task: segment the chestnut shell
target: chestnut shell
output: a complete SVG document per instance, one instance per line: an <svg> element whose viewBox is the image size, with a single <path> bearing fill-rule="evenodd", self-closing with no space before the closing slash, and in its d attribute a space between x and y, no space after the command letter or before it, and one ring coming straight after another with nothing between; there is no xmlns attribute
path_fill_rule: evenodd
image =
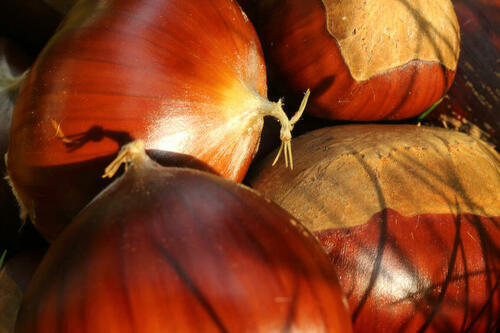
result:
<svg viewBox="0 0 500 333"><path fill-rule="evenodd" d="M23 301L17 323L16 332L191 332L258 332L292 329L319 332L350 332L351 323L335 273L325 253L312 235L283 210L246 188L215 176L188 169L164 168L144 171L131 170L100 194L74 221L53 244L36 273Z"/></svg>
<svg viewBox="0 0 500 333"><path fill-rule="evenodd" d="M108 164L121 145L137 139L145 140L148 149L173 152L192 156L222 176L238 181L242 180L257 149L263 122L247 102L248 93L264 98L266 94L266 73L259 40L251 24L235 2L227 0L196 1L170 0L115 0L111 1L81 0L73 7L55 34L40 54L22 88L13 114L8 157L8 172L19 199L34 224L48 240L52 241L64 227L107 183L99 179L104 166Z"/></svg>
<svg viewBox="0 0 500 333"><path fill-rule="evenodd" d="M485 217L469 214L425 214L408 217L389 209L374 215L367 223L355 227L325 230L315 233L328 253L342 282L342 287L348 298L355 332L498 332L500 325L500 217Z"/></svg>
<svg viewBox="0 0 500 333"><path fill-rule="evenodd" d="M328 32L325 7L321 0L280 0L264 1L254 1L256 8L255 24L260 36L270 71L276 71L278 80L296 94L309 88L311 89L310 107L305 111L315 116L328 119L366 121L383 120L396 120L414 117L431 106L443 96L452 84L456 70L448 68L435 61L424 61L415 59L360 81L354 79L344 60L338 41ZM423 31L416 34L425 39L436 30L431 23ZM427 22L427 18L418 16L417 10L414 14L416 21ZM245 6L252 8L252 2L246 2ZM378 36L373 36L373 43L377 43ZM339 16L333 20L343 20ZM388 5L385 10L391 10ZM392 52L389 47L386 52Z"/></svg>
<svg viewBox="0 0 500 333"><path fill-rule="evenodd" d="M404 125L349 125L325 128L307 133L294 139L294 171L284 170L283 166L272 167L272 154L258 167L249 182L265 196L288 210L314 232L329 254L349 303L355 332L495 332L500 323L500 155L485 142L458 132L432 127Z"/></svg>

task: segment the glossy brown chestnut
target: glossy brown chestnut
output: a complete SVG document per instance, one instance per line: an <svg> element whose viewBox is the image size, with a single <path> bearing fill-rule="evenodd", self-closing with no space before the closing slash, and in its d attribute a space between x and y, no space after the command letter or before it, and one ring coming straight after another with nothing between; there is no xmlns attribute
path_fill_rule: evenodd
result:
<svg viewBox="0 0 500 333"><path fill-rule="evenodd" d="M348 297L356 332L497 332L500 327L500 290L500 217L482 217L469 214L425 214L409 217L403 216L392 210L387 210L375 215L363 225L320 232L316 234L329 254Z"/></svg>
<svg viewBox="0 0 500 333"><path fill-rule="evenodd" d="M220 175L238 181L243 178L258 146L264 115L276 116L284 128L282 138L289 141L291 126L279 103L266 101L266 75L260 44L252 25L236 3L229 0L192 1L172 0L82 0L75 5L37 60L22 89L14 112L8 160L9 175L20 199L31 219L48 239L54 239L63 226L106 185L98 181L101 170L110 161L120 145L136 139L144 140L148 149L172 152L191 156L209 166Z"/></svg>
<svg viewBox="0 0 500 333"><path fill-rule="evenodd" d="M314 332L351 332L351 321L331 263L314 236L277 205L268 202L255 192L243 186L216 176L196 170L161 167L141 154L134 154L134 143L121 156L132 164L124 175L98 195L63 232L48 251L27 290L17 320L16 332L42 333L89 332L267 332L292 330Z"/></svg>
<svg viewBox="0 0 500 333"><path fill-rule="evenodd" d="M461 54L458 64L456 77L450 89L442 102L437 107L425 120L430 123L457 129L491 142L500 150L500 39L500 0L463 0L454 2L455 9L461 28Z"/></svg>
<svg viewBox="0 0 500 333"><path fill-rule="evenodd" d="M260 9L255 19L269 66L277 68L292 91L300 91L311 87L311 104L315 107L307 109L309 113L322 118L363 121L386 119L402 119L417 115L436 102L449 88L453 80L459 53L459 26L450 1L380 0L358 1L310 0L263 0L255 2ZM247 0L246 5L251 8L252 2Z"/></svg>
<svg viewBox="0 0 500 333"><path fill-rule="evenodd" d="M494 332L500 323L500 155L485 142L458 132L438 128L395 125L355 125L326 128L308 133L294 139L294 171L271 168L269 159L259 167L250 183L258 190L300 219L319 239L329 254L337 270L341 284L348 297L355 332Z"/></svg>

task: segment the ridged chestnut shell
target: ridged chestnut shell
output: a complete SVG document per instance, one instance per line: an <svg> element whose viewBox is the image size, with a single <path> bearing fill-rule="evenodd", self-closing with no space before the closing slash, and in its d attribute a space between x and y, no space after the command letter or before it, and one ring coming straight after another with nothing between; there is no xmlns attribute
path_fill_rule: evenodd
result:
<svg viewBox="0 0 500 333"><path fill-rule="evenodd" d="M234 1L226 0L111 0L82 0L75 5L36 61L20 93L13 117L8 163L9 175L20 201L36 226L47 239L53 240L62 229L107 183L100 180L100 173L121 145L135 139L143 139L148 149L192 156L222 176L238 181L242 180L258 146L264 115L262 105L267 103L265 68L259 41L249 20Z"/></svg>
<svg viewBox="0 0 500 333"><path fill-rule="evenodd" d="M495 332L500 323L500 156L485 142L458 132L437 128L395 125L352 125L326 128L310 132L294 139L294 171L271 167L272 155L260 166L250 182L258 190L300 219L318 238L329 254L349 303L355 332Z"/></svg>
<svg viewBox="0 0 500 333"><path fill-rule="evenodd" d="M138 170L133 166L128 172L104 191L80 214L52 245L36 273L24 298L17 322L16 332L42 333L85 332L270 332L276 331L351 332L351 324L347 308L331 264L315 238L286 212L249 189L218 177L194 170L156 167Z"/></svg>
<svg viewBox="0 0 500 333"><path fill-rule="evenodd" d="M311 107L306 111L318 117L333 119L368 121L386 119L403 119L418 115L439 100L449 88L454 78L459 49L460 32L453 6L449 0L438 1L432 0L421 1L377 0L360 1L354 0L341 1L329 0L261 0L244 2L247 7L258 6L255 16L256 27L261 37L269 68L280 73L283 81L293 92L302 91L307 88L311 89Z"/></svg>

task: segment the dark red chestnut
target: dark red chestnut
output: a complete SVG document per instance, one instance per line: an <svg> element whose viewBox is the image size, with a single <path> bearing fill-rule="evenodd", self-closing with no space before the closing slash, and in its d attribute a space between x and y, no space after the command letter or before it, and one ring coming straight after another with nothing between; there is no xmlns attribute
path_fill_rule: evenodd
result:
<svg viewBox="0 0 500 333"><path fill-rule="evenodd" d="M125 175L100 193L63 232L48 251L27 290L17 320L16 332L43 333L86 332L267 332L294 330L304 332L351 332L351 324L347 308L331 263L315 238L290 215L276 205L268 202L255 192L243 186L213 175L196 170L161 167L147 158L137 141L126 147L107 171L107 175L113 174L121 161L131 162Z"/></svg>
<svg viewBox="0 0 500 333"><path fill-rule="evenodd" d="M481 140L456 132L438 128L395 125L353 125L325 128L308 133L294 139L294 169L270 168L271 158L264 162L252 177L252 186L299 218L319 239L329 254L338 274L343 290L348 296L355 332L493 332L500 325L500 156L493 148Z"/></svg>
<svg viewBox="0 0 500 333"><path fill-rule="evenodd" d="M311 104L315 107L307 109L309 113L322 118L363 121L386 119L400 119L412 117L424 111L445 94L454 79L459 53L459 26L451 1L383 0L356 1L312 0L263 0L254 2L253 6L260 7L255 19L270 66L276 69L282 74L284 80L294 92L311 88ZM245 6L252 7L252 1L246 1Z"/></svg>
<svg viewBox="0 0 500 333"><path fill-rule="evenodd" d="M282 110L281 102L271 103L266 98L266 72L259 41L249 20L236 3L229 0L111 0L80 0L73 8L37 60L22 89L14 112L8 160L9 176L25 210L44 236L52 240L83 206L89 202L106 184L98 181L99 174L121 145L136 139L143 139L148 149L190 155L226 178L242 181L258 146L264 115L276 116L282 126L281 139L289 143L293 125Z"/></svg>

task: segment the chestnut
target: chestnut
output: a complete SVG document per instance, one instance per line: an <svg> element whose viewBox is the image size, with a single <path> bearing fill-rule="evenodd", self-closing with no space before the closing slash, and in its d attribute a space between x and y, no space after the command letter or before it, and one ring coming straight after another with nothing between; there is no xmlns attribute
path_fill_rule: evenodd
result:
<svg viewBox="0 0 500 333"><path fill-rule="evenodd" d="M124 147L115 161L106 170L106 176L111 176L125 161L128 170L94 199L62 233L48 251L29 286L20 309L15 332L57 333L78 331L99 332L267 332L292 330L318 332L351 332L351 323L344 297L328 257L312 234L285 211L246 187L214 175L192 169L161 167L146 156L142 142L136 141Z"/></svg>
<svg viewBox="0 0 500 333"><path fill-rule="evenodd" d="M462 133L438 128L408 125L347 125L325 128L294 138L294 171L271 167L272 155L259 166L249 180L253 187L300 219L318 238L329 254L349 303L355 332L461 332L465 331L492 332L499 327L500 301L500 155L487 143Z"/></svg>
<svg viewBox="0 0 500 333"><path fill-rule="evenodd" d="M337 1L333 0L261 0L252 2L256 8L255 24L263 43L264 52L269 61L269 67L279 72L290 89L296 92L311 87L311 107L307 111L315 116L330 119L366 121L386 119L391 120L409 118L419 114L432 105L444 95L453 81L459 56L460 30L451 0L417 0L402 1L398 0ZM251 7L252 1L246 1L244 5Z"/></svg>
<svg viewBox="0 0 500 333"><path fill-rule="evenodd" d="M294 118L289 121L279 102L271 102L266 99L266 73L260 43L250 21L234 1L226 0L110 0L81 0L74 5L36 61L22 88L13 114L8 159L8 174L24 211L48 240L53 240L65 226L107 183L99 180L99 173L110 162L120 146L137 139L144 140L147 149L190 156L209 167L217 174L236 181L242 180L257 149L265 115L277 118L282 126L281 138L288 150Z"/></svg>

